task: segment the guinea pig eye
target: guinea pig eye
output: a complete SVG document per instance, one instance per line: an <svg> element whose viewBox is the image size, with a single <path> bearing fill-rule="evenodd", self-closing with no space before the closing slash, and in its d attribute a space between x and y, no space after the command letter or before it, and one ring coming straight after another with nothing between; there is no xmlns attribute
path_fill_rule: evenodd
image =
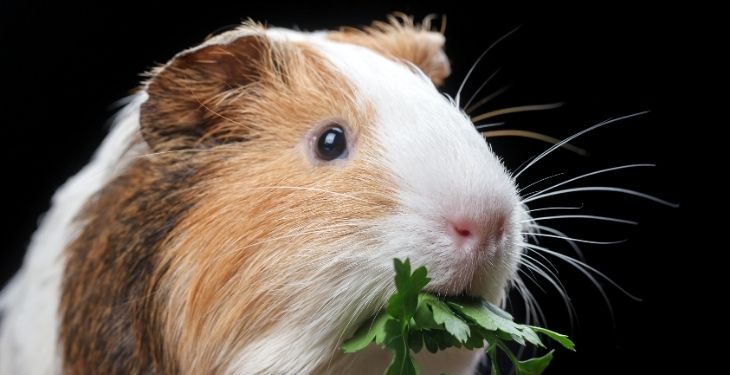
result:
<svg viewBox="0 0 730 375"><path fill-rule="evenodd" d="M334 124L323 129L323 130L317 139L315 152L318 158L325 161L330 161L341 157L347 153L347 143L344 129L338 125L334 125Z"/></svg>

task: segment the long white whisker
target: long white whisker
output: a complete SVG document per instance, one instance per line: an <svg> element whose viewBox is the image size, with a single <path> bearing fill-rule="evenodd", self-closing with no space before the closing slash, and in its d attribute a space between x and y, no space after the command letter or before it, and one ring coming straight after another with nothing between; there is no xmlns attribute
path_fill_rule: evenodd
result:
<svg viewBox="0 0 730 375"><path fill-rule="evenodd" d="M531 260L535 263L541 266L548 272L555 277L556 281L562 286L563 286L558 276L557 275L559 272L556 266L547 258L542 254L536 253L534 254L546 262L544 263L540 262L537 258L532 257L526 254L523 254L524 257Z"/></svg>
<svg viewBox="0 0 730 375"><path fill-rule="evenodd" d="M632 299L639 301L641 300L629 293L615 282L604 274L594 268L589 266L585 263L563 254L551 250L544 247L533 245L527 245L525 246L535 251L541 251L554 256L566 262L574 267L592 282L602 296L609 310L612 320L614 316L613 309L607 294L596 278L587 270L590 270L603 278Z"/></svg>
<svg viewBox="0 0 730 375"><path fill-rule="evenodd" d="M473 117L470 119L474 122L476 122L507 114L516 113L528 112L533 111L540 111L553 109L562 106L562 103L552 103L548 104L526 105L511 107L503 108L495 110L490 111Z"/></svg>
<svg viewBox="0 0 730 375"><path fill-rule="evenodd" d="M515 32L520 28L516 27L498 39L489 46L477 59L468 71L461 83L457 92L456 97L456 107L460 109L460 96L463 89L468 80L476 67L487 54L491 50L503 40Z"/></svg>
<svg viewBox="0 0 730 375"><path fill-rule="evenodd" d="M476 97L481 91L501 70L501 68L498 68L486 79L472 95L465 105L464 104L464 108L468 108L469 106Z"/></svg>
<svg viewBox="0 0 730 375"><path fill-rule="evenodd" d="M547 323L546 317L541 307L532 293L524 284L522 287L524 289L523 292L531 302L530 304L533 311L536 312L535 316L535 320L537 324L543 323Z"/></svg>
<svg viewBox="0 0 730 375"><path fill-rule="evenodd" d="M581 187L559 190L529 197L523 200L521 204L526 204L533 201L547 197L563 194L576 192L595 191L616 192L634 196L649 200L667 206L675 208L679 207L679 205L653 196L651 195L628 189L615 187L601 186L594 186L590 187Z"/></svg>
<svg viewBox="0 0 730 375"><path fill-rule="evenodd" d="M495 127L501 126L505 124L505 122L490 122L492 123L487 123L483 124L475 125L476 130L479 131L490 128Z"/></svg>
<svg viewBox="0 0 730 375"><path fill-rule="evenodd" d="M509 89L512 85L505 85L491 94L481 99L475 103L470 107L467 106L464 111L469 114L478 108L489 102L503 93Z"/></svg>
<svg viewBox="0 0 730 375"><path fill-rule="evenodd" d="M571 136L552 146L540 154L526 165L526 166L517 172L513 177L515 180L523 173L533 165L546 156L562 146L563 145L582 135L599 128L610 124L648 113L648 111L642 111L634 114L623 116L613 119L609 119L585 129Z"/></svg>
<svg viewBox="0 0 730 375"><path fill-rule="evenodd" d="M523 259L521 259L521 263L545 279L548 283L552 285L561 296L568 312L571 322L573 321L574 313L574 308L567 293L567 292L557 276L548 269L542 269L545 267L542 263L524 253L523 254ZM536 250L534 254L538 254ZM540 268L538 265L544 267Z"/></svg>
<svg viewBox="0 0 730 375"><path fill-rule="evenodd" d="M585 207L582 205L580 206L562 206L548 207L544 207L527 210L525 211L528 213L532 213L541 211L556 210L579 210Z"/></svg>
<svg viewBox="0 0 730 375"><path fill-rule="evenodd" d="M539 325L546 322L545 316L535 297L529 290L522 279L518 276L512 281L515 288L525 302L526 316L527 324L531 324L532 317L534 318L535 324ZM536 281L532 279L534 283Z"/></svg>
<svg viewBox="0 0 730 375"><path fill-rule="evenodd" d="M560 219L588 219L604 221L620 223L633 225L637 225L637 222L628 220L609 217L594 215L557 215L553 216L549 216L534 218L522 222L533 222L549 220Z"/></svg>
<svg viewBox="0 0 730 375"><path fill-rule="evenodd" d="M296 186L258 186L250 188L253 190L273 190L277 189L286 190L299 190L331 194L337 196L344 197L365 202L369 202L365 199L361 198L351 195L353 194L341 193L332 191L324 189ZM363 191L362 193L370 194L372 192L367 192Z"/></svg>
<svg viewBox="0 0 730 375"><path fill-rule="evenodd" d="M533 224L533 227L539 231L544 231L565 237L563 239L568 243L577 255L582 261L585 261L585 258L580 248L577 243L570 239L568 239L569 236L562 232L551 227L545 226L543 225Z"/></svg>
<svg viewBox="0 0 730 375"><path fill-rule="evenodd" d="M563 175L565 173L558 173L543 178L531 183L524 187L519 188L518 191L520 194L525 190L530 187L540 183L547 180Z"/></svg>
<svg viewBox="0 0 730 375"><path fill-rule="evenodd" d="M525 198L530 198L530 196L536 196L549 191L553 190L558 187L568 184L572 182L596 175L613 171L624 169L644 167L655 167L655 164L632 164L608 168L584 174L561 182L544 189L535 193L533 193Z"/></svg>
<svg viewBox="0 0 730 375"><path fill-rule="evenodd" d="M626 240L610 241L600 241L586 240L569 237L559 235L555 235L538 233L533 233L534 236L542 237L555 238L564 240L569 241L582 243L602 245L611 245L626 242Z"/></svg>
<svg viewBox="0 0 730 375"><path fill-rule="evenodd" d="M534 324L539 326L548 324L542 311L533 294L528 289L522 280L521 280L518 275L512 283L513 286L525 303L525 324ZM526 348L527 347L521 346L517 354L517 358L521 358ZM532 348L533 356L536 352L536 348Z"/></svg>
<svg viewBox="0 0 730 375"><path fill-rule="evenodd" d="M542 292L546 292L544 288L537 281L534 276L535 273L534 268L535 266L528 262L520 262L521 267L524 265L527 270L523 269L522 267L518 268L518 272L525 276L526 277L536 285Z"/></svg>
<svg viewBox="0 0 730 375"><path fill-rule="evenodd" d="M595 281L591 274L587 271L591 271L605 280L629 297L637 301L641 301L642 300L627 291L617 283L600 271L582 261L540 246L529 244L525 246L535 250L541 251L554 256L574 266Z"/></svg>

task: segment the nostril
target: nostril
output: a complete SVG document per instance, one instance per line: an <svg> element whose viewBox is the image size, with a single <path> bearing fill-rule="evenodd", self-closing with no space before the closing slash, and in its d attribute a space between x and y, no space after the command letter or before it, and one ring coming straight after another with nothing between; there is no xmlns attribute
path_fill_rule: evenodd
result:
<svg viewBox="0 0 730 375"><path fill-rule="evenodd" d="M447 228L448 232L458 246L472 246L479 241L475 225L471 220L462 219L460 220L449 220L447 223Z"/></svg>
<svg viewBox="0 0 730 375"><path fill-rule="evenodd" d="M508 217L500 213L493 213L492 215L479 220L462 216L455 218L446 219L446 231L449 236L459 248L481 248L489 244L496 244L503 241L507 231Z"/></svg>
<svg viewBox="0 0 730 375"><path fill-rule="evenodd" d="M453 225L453 228L457 235L464 237L470 237L472 233L471 232L469 229L462 228L456 225Z"/></svg>

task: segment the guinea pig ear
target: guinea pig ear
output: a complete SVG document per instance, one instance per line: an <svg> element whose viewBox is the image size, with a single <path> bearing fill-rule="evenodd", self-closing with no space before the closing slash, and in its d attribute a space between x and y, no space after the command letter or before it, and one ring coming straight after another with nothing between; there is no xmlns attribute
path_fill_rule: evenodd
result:
<svg viewBox="0 0 730 375"><path fill-rule="evenodd" d="M444 80L451 72L449 61L443 49L445 38L442 32L431 31L431 25L432 17L428 17L420 24L414 23L413 18L402 14L396 14L388 17L388 22L376 21L370 26L361 29L346 27L328 34L328 39L364 46L388 57L409 62L421 69L432 81L435 85L440 86Z"/></svg>
<svg viewBox="0 0 730 375"><path fill-rule="evenodd" d="M257 82L271 64L271 43L263 33L240 35L240 30L238 37L234 38L234 32L223 34L197 47L180 53L165 65L153 70L144 86L149 98L141 105L140 126L143 138L154 151L193 148L244 140L245 134L237 134L217 132L215 124L232 120L224 115L231 98L253 83Z"/></svg>

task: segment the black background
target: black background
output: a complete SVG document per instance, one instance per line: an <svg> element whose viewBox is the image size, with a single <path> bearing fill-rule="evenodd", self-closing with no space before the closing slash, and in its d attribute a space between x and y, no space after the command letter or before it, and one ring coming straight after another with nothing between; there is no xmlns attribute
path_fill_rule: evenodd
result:
<svg viewBox="0 0 730 375"><path fill-rule="evenodd" d="M483 109L487 110L514 105L563 102L563 107L552 111L505 116L506 128L529 129L562 138L605 119L648 110L648 114L601 129L573 142L591 152L587 158L559 150L519 178L522 186L555 173L566 173L541 186L578 174L607 167L640 162L657 163L657 168L621 171L585 180L574 186L604 185L634 189L682 204L677 210L631 197L607 193L581 193L543 202L535 207L569 204L584 205L582 213L604 215L639 221L638 227L594 221L572 220L545 222L578 238L629 241L613 246L582 245L588 262L642 300L634 301L606 282L602 282L615 311L613 318L597 289L583 275L553 259L578 315L572 325L560 298L546 282L531 286L548 318L548 327L571 334L578 346L576 354L559 350L548 373L659 373L697 368L706 362L688 355L687 338L697 334L685 322L685 309L704 309L704 300L698 296L706 286L699 276L700 261L707 262L705 239L708 235L700 213L701 196L712 195L708 176L697 167L712 162L697 155L710 144L695 140L711 128L696 116L689 121L682 115L699 92L684 87L703 72L693 64L701 58L701 38L690 14L683 9L638 9L613 3L584 9L512 5L398 1L389 4L347 5L336 2L298 3L275 2L219 4L209 1L192 6L114 2L112 6L48 5L3 1L0 5L3 87L2 111L3 213L0 284L17 270L29 239L54 190L86 163L106 132L114 102L130 93L142 79L138 75L221 28L249 18L284 27L296 26L308 30L367 24L395 10L421 17L429 13L448 15L446 48L454 71L443 90L453 95L469 67L486 47L516 26L522 27L498 46L478 68L464 90L464 101L497 67L502 70L479 98L509 83L511 89ZM494 149L511 169L550 145L530 139L494 139ZM565 243L545 240L543 244L567 254L571 251ZM517 302L514 313L521 318Z"/></svg>

